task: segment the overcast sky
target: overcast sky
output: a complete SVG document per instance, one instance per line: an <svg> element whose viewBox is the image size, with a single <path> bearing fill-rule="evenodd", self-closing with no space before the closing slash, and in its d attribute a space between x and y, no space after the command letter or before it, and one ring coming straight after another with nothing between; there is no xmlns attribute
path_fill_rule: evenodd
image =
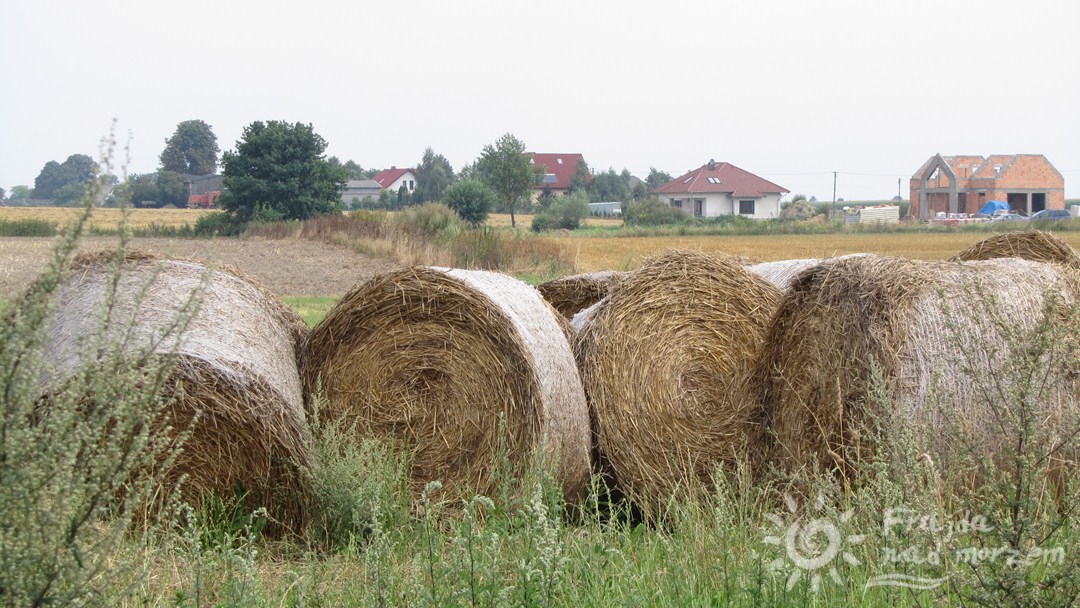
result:
<svg viewBox="0 0 1080 608"><path fill-rule="evenodd" d="M174 2L94 0L4 0L0 6L0 186L31 185L44 164L79 152L96 157L99 141L116 118L120 140L130 139L129 173L154 172L165 140L183 120L200 119L211 125L223 150L234 148L245 126L258 119L309 123L329 142L327 153L372 168L415 166L427 145L448 158L455 169L479 156L482 147L510 131L535 152L581 152L594 170L626 168L643 178L652 166L676 175L715 159L752 171L793 191L829 201L837 170L837 196L850 200L892 197L930 155L1042 153L1065 175L1067 198L1080 198L1080 6L1075 0L881 1L869 0L617 1L415 0L411 2L231 0Z"/></svg>

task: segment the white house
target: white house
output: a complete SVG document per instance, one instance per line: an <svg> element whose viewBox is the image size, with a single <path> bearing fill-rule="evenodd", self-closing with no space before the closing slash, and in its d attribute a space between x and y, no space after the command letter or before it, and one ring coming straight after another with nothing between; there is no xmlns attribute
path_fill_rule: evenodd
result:
<svg viewBox="0 0 1080 608"><path fill-rule="evenodd" d="M381 171L371 178L377 183L382 190L388 190L392 193L397 193L403 184L410 194L415 190L417 182L415 171L411 168L399 169L395 166L390 167L392 168Z"/></svg>
<svg viewBox="0 0 1080 608"><path fill-rule="evenodd" d="M714 217L724 215L739 215L755 219L778 218L780 211L780 198L790 191L727 162L717 163L711 160L707 164L650 191L663 201L693 217Z"/></svg>

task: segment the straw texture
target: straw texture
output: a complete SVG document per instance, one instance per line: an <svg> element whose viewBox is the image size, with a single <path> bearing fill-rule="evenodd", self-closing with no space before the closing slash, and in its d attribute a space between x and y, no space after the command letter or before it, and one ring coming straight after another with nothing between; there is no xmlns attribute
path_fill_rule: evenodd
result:
<svg viewBox="0 0 1080 608"><path fill-rule="evenodd" d="M771 325L757 373L768 429L767 462L789 473L814 466L854 480L860 464L879 449L874 430L883 422L914 430L919 447L938 461L951 459L955 437L975 436L983 455L993 456L1002 439L989 416L991 393L1001 387L1008 393L1012 361L1019 355L990 318L998 319L1011 332L1031 329L1044 309L1046 289L1063 302L1073 301L1077 276L1062 267L1012 258L968 263L924 262L874 255L828 260L799 275L786 294ZM1062 384L1050 388L1043 413L1049 421L1076 409L1075 374L1061 374ZM1061 362L1045 361L1048 370Z"/></svg>
<svg viewBox="0 0 1080 608"><path fill-rule="evenodd" d="M302 470L306 465L310 440L306 427L296 353L307 330L302 320L253 281L226 270L212 270L197 262L159 258L135 251L128 252L117 284L115 307L107 333L115 337L130 329L127 345L134 349L156 344L153 351L163 355L175 351L178 363L165 385L175 400L168 410L167 423L173 432L190 428L190 435L165 480L171 484L186 476L181 495L194 505L211 494L230 502L241 490L247 507L267 506L272 525L281 524L294 529L302 523L310 492ZM42 380L43 390L79 368L79 339L96 331L114 268L115 251L79 255L69 278L61 285L57 309L50 324L47 363L53 372ZM163 339L180 308L195 293L200 306L182 336Z"/></svg>
<svg viewBox="0 0 1080 608"><path fill-rule="evenodd" d="M561 314L568 319L573 318L575 314L588 308L605 297L613 286L625 277L628 273L615 271L599 272L575 275L552 280L541 284L537 288L545 300L549 303Z"/></svg>
<svg viewBox="0 0 1080 608"><path fill-rule="evenodd" d="M1021 232L1009 232L993 236L978 242L956 255L953 261L972 261L1011 257L1016 257L1033 261L1061 264L1076 269L1080 269L1080 254L1067 243L1047 232L1038 230L1026 230Z"/></svg>
<svg viewBox="0 0 1080 608"><path fill-rule="evenodd" d="M759 408L747 385L751 366L764 337L768 321L779 299L779 291L732 259L685 251L670 251L651 258L622 281L600 304L587 312L575 347L593 414L599 454L615 476L619 489L648 514L660 514L668 500L709 484L718 466L735 464L759 437Z"/></svg>
<svg viewBox="0 0 1080 608"><path fill-rule="evenodd" d="M313 331L305 348L305 384L312 395L321 387L326 416L354 425L360 435L387 439L404 449L411 459L416 492L431 480L441 480L445 491L460 495L493 494L501 444L515 474L520 474L537 459L542 459L562 482L564 493L571 502L582 496L590 474L588 411L567 336L569 329L565 321L531 287L511 277L490 272L418 267L384 274L362 284L346 295Z"/></svg>

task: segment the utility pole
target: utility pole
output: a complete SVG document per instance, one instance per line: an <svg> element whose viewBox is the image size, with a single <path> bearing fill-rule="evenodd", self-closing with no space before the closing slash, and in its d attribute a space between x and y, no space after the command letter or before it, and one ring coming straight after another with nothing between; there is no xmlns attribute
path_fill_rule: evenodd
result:
<svg viewBox="0 0 1080 608"><path fill-rule="evenodd" d="M837 171L833 171L834 181L833 185L832 208L833 215L835 216L836 206L836 195Z"/></svg>
<svg viewBox="0 0 1080 608"><path fill-rule="evenodd" d="M898 201L902 201L903 200L901 194L901 178L898 177Z"/></svg>

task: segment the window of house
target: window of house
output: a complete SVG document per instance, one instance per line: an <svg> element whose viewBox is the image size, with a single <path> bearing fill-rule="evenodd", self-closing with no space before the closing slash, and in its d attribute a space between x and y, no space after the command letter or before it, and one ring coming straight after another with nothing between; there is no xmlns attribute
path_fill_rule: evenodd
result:
<svg viewBox="0 0 1080 608"><path fill-rule="evenodd" d="M721 182L719 178L717 177L708 177L708 182L712 184L720 184Z"/></svg>
<svg viewBox="0 0 1080 608"><path fill-rule="evenodd" d="M415 186L414 180L409 180L408 184L408 188L410 191L414 190Z"/></svg>
<svg viewBox="0 0 1080 608"><path fill-rule="evenodd" d="M739 200L739 215L755 215L755 200Z"/></svg>
<svg viewBox="0 0 1080 608"><path fill-rule="evenodd" d="M682 207L682 200L677 199L673 199L670 204L671 204L671 207L681 209Z"/></svg>
<svg viewBox="0 0 1080 608"><path fill-rule="evenodd" d="M557 164L563 164L563 159L559 158L557 158Z"/></svg>

